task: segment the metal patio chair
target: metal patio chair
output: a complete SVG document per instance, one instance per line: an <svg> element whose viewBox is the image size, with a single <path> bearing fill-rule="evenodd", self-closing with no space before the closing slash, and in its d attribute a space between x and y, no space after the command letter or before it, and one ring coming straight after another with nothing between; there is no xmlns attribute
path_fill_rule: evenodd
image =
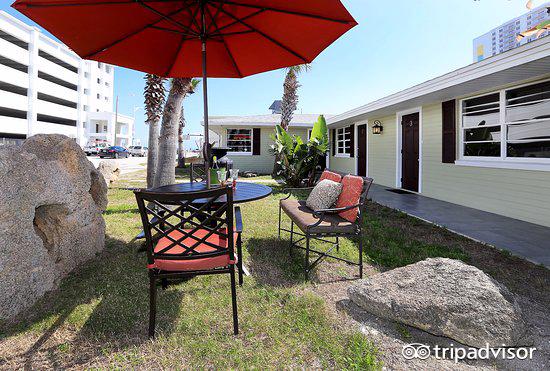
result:
<svg viewBox="0 0 550 371"><path fill-rule="evenodd" d="M302 188L288 188L283 191L289 195L280 200L279 211L279 239L282 231L290 233L289 251L291 255L293 248L305 249L304 271L306 280L310 279L309 274L324 258L330 258L345 262L359 267L359 278L363 278L363 243L361 237L363 221L366 210L368 192L373 182L371 178L363 177L363 186L358 204L342 208L336 208L314 211L307 207L305 201L292 199L289 198L298 192L311 191L314 187ZM331 254L334 249L339 250L339 240L343 237L359 237L359 255L357 263ZM358 214L355 221L351 222L341 217L338 213L353 209L358 208ZM310 240L322 241L332 246L323 252L310 247ZM290 219L290 229L281 227L283 211ZM310 264L310 253L317 255L316 259ZM299 236L298 240L293 240L295 235ZM305 246L300 246L301 242L305 242ZM295 230L295 224L300 231Z"/></svg>
<svg viewBox="0 0 550 371"><path fill-rule="evenodd" d="M190 182L201 182L206 181L206 174L205 167L204 163L196 163L198 164L191 163L190 168Z"/></svg>
<svg viewBox="0 0 550 371"><path fill-rule="evenodd" d="M186 278L198 275L219 274L229 273L231 280L231 287L234 334L238 334L238 323L235 274L235 264L239 272L239 281L242 285L242 265L237 263L242 261L241 243L237 243L237 258L234 249L236 240L241 238L237 236L242 230L242 223L240 219L240 211L234 216L232 189L228 187L188 193L159 193L143 190L135 191L146 238L147 258L150 286L149 336L154 338L156 317L156 298L157 294L156 283L161 279L164 289L166 280Z"/></svg>

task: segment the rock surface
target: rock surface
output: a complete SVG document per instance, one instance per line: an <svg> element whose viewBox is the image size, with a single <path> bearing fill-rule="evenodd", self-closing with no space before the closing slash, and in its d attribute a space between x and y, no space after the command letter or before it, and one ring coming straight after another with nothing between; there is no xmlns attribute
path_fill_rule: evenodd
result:
<svg viewBox="0 0 550 371"><path fill-rule="evenodd" d="M26 140L21 147L11 146L0 147L0 293L0 319L9 319L38 300L44 293L57 287L61 279L78 265L92 257L104 247L105 225L102 214L107 205L107 188L103 177L94 167L74 140L62 135L36 135Z"/></svg>
<svg viewBox="0 0 550 371"><path fill-rule="evenodd" d="M103 176L107 185L109 185L114 182L119 178L121 171L118 161L114 160L102 160L98 166L98 170Z"/></svg>
<svg viewBox="0 0 550 371"><path fill-rule="evenodd" d="M519 306L508 289L491 278L479 269L456 260L440 258L423 261L376 275L349 288L348 295L353 302L364 310L377 316L412 326L436 335L448 337L468 346L483 347L487 344L492 347L529 345L526 328Z"/></svg>

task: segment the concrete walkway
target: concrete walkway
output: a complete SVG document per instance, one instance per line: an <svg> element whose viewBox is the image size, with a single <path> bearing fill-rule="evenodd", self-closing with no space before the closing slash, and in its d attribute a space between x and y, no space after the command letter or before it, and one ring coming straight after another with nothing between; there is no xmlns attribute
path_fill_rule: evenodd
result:
<svg viewBox="0 0 550 371"><path fill-rule="evenodd" d="M369 194L369 198L382 205L402 211L408 214L438 225L465 236L510 252L515 255L522 257L536 264L543 264L550 269L550 228L491 213L438 200L415 194L398 194L387 190L392 188L378 185L373 185Z"/></svg>

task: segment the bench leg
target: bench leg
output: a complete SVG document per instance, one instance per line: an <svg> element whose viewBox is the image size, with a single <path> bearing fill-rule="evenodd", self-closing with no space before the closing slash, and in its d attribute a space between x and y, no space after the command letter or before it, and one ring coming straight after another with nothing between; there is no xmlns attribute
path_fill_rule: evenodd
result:
<svg viewBox="0 0 550 371"><path fill-rule="evenodd" d="M363 237L359 236L359 276L361 280L363 277L363 243L362 238Z"/></svg>
<svg viewBox="0 0 550 371"><path fill-rule="evenodd" d="M293 239L294 222L292 220L291 222L290 240L289 247L289 254L292 258Z"/></svg>
<svg viewBox="0 0 550 371"><path fill-rule="evenodd" d="M306 249L304 265L305 279L305 281L308 281L309 277L309 250L310 240L309 235L306 234Z"/></svg>

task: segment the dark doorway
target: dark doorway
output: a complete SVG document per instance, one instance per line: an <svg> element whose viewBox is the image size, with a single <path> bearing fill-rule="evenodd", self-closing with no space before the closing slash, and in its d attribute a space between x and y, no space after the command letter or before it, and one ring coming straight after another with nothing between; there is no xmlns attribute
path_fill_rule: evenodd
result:
<svg viewBox="0 0 550 371"><path fill-rule="evenodd" d="M367 125L364 124L357 127L358 140L357 149L357 175L362 176L366 176L367 158Z"/></svg>
<svg viewBox="0 0 550 371"><path fill-rule="evenodd" d="M412 113L414 114L404 115L401 120L402 132L402 188L412 191L418 192L419 186L419 113Z"/></svg>

